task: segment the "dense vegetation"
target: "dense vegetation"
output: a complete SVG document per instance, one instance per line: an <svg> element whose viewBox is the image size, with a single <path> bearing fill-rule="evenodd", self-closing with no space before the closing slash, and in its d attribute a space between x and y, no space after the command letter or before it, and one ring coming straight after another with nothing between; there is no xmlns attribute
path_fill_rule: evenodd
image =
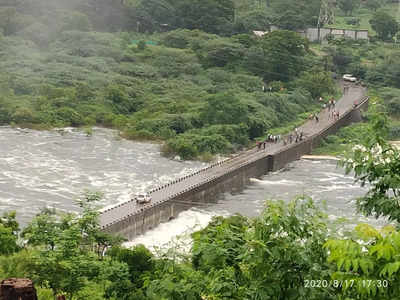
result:
<svg viewBox="0 0 400 300"><path fill-rule="evenodd" d="M356 179L371 186L370 191L357 201L359 210L366 215L388 217L399 227L399 152L386 143L384 137L398 135L400 64L398 48L391 43L399 30L393 19L393 2L381 0L338 0L335 9L338 19L354 29L366 23L377 35L370 43L331 39L323 45L311 45L292 30L318 25L320 1L269 0L265 1L236 0L156 0L90 1L0 0L0 123L41 128L100 125L119 129L125 137L137 139L158 139L166 141L164 151L190 158L206 153L223 153L244 146L274 127L288 126L306 112L317 108L315 98L335 93L331 74L353 73L374 88L372 106L365 123L344 131L337 137L331 137L334 143L352 140L357 144L343 163L348 171L354 171ZM79 202L81 215L62 214L46 209L21 231L14 212L6 213L0 220L0 279L10 277L31 277L39 290L39 300L53 299L58 294L65 294L68 300L216 299L316 299L400 299L400 233L392 226L376 229L362 223L346 236L339 236L322 212L305 196L288 203L269 201L260 217L251 220L240 216L216 218L204 229L193 234L193 244L188 254L173 248L157 256L141 245L130 249L121 247L122 239L101 233L93 204L101 196L88 193ZM288 30L276 31L260 39L250 35L251 31L268 27L272 23ZM273 88L271 92L262 92L262 85Z"/></svg>
<svg viewBox="0 0 400 300"><path fill-rule="evenodd" d="M74 1L68 4L55 1L51 6L42 1L27 4L23 1L0 1L1 22L0 65L0 124L16 124L41 129L68 126L105 126L119 129L125 138L164 140L166 144L163 149L165 153L178 153L184 160L204 154L226 153L247 145L255 138L264 135L270 129L296 120L301 114L315 109L317 96L335 93L333 83L320 58L310 51L306 40L291 31L279 31L260 39L248 34L248 30L222 32L225 22L235 23L230 16L223 19L223 14L231 14L229 1L200 1L196 3L184 1L165 2L162 6L156 0L121 4L117 3ZM168 16L157 9L172 9L174 20L180 20L181 24L174 24L171 31L146 35L136 32L100 32L100 30L124 30L155 31L151 24L172 24L172 20L144 19ZM206 15L216 22L199 18L203 11L215 11L215 15ZM262 93L262 85L273 88L271 93ZM204 27L204 24L215 24L215 28ZM176 18L180 13L189 15ZM109 15L102 13L110 8ZM93 15L93 10L101 13Z"/></svg>
<svg viewBox="0 0 400 300"><path fill-rule="evenodd" d="M351 41L331 40L325 46L318 46L318 49L327 56L327 60L331 70L340 73L349 73L359 78L367 84L369 89L369 94L373 101L379 102L388 114L389 120L389 132L387 138L393 140L400 139L400 64L400 53L398 45L389 41L392 41L399 29L398 24L393 18L394 12L398 11L398 7L391 4L384 6L385 3L381 1L375 1L379 4L375 10L368 7L373 1L367 1L364 8L358 4L356 9L353 13L353 17L363 21L367 20L373 28L377 30L376 37L372 37L370 43L355 42ZM338 155L351 148L351 141L356 143L364 133L366 129L367 124L356 124L349 127L341 129L338 134L329 137L323 142L323 146L313 152L317 154L328 153ZM378 22L383 26L380 29L374 28ZM363 25L354 25L353 28L358 28ZM368 115L366 115L364 120L368 121Z"/></svg>
<svg viewBox="0 0 400 300"><path fill-rule="evenodd" d="M365 224L359 224L353 231L338 236L337 224L329 222L326 215L305 195L286 204L281 201L267 201L264 211L254 220L237 215L227 218L217 217L204 229L192 234L193 241L189 252L181 252L179 247L163 251L155 255L141 245L129 249L120 247L121 239L101 233L97 221L98 213L93 210L93 204L101 195L88 193L78 203L82 209L81 215L61 214L47 210L36 216L28 226L20 232L14 213L4 215L0 222L0 278L13 277L31 277L38 288L40 299L53 299L54 295L65 294L68 300L100 299L177 299L302 299L306 300L333 299L400 299L399 283L400 279L400 234L396 229L400 221L399 198L399 184L400 152L385 142L384 138L387 133L387 118L379 105L374 105L365 137L342 163L348 171L355 171L355 177L362 184L369 183L370 191L358 200L358 208L366 215L388 217L396 225L377 229Z"/></svg>

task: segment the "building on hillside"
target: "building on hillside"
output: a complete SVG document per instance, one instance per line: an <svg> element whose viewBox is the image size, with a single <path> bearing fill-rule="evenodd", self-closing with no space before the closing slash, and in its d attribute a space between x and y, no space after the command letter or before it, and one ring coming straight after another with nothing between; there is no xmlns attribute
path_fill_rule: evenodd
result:
<svg viewBox="0 0 400 300"><path fill-rule="evenodd" d="M348 29L328 28L309 28L304 31L300 33L311 41L311 42L316 41L321 41L325 40L327 36L331 35L335 38L350 38L356 40L369 40L368 30L358 30Z"/></svg>
<svg viewBox="0 0 400 300"><path fill-rule="evenodd" d="M308 29L296 31L311 42L326 40L327 36L331 35L335 38L350 38L356 40L369 40L368 30L339 29L337 28L306 28ZM253 34L259 37L261 37L268 33L279 29L276 25L271 25L268 31L253 31Z"/></svg>

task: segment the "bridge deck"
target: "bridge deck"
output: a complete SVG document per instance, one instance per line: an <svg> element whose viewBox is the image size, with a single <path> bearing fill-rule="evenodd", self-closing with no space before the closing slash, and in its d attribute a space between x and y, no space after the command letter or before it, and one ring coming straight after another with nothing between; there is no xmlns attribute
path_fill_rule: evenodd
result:
<svg viewBox="0 0 400 300"><path fill-rule="evenodd" d="M276 153L292 145L284 145L281 140L279 143L268 143L266 150L260 150L253 148L238 154L236 156L214 164L211 166L192 174L150 191L152 198L152 202L148 204L137 205L134 201L129 201L108 209L101 212L100 217L100 224L103 229L113 223L125 218L151 206L159 204L172 198L178 194L191 189L208 181L214 178L221 176L231 169L235 169L244 164L254 160L258 159L267 155ZM334 121L330 118L327 110L324 110L319 113L319 120L318 124L315 120L309 120L299 127L299 131L303 132L306 138L322 131L329 127ZM357 86L352 86L348 91L336 104L336 109L341 114L351 110L353 107L354 101L362 99L365 93L365 89Z"/></svg>

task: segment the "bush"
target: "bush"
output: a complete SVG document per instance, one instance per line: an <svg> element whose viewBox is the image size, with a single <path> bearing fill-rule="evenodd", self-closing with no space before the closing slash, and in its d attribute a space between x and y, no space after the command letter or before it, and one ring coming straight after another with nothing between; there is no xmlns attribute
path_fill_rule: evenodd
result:
<svg viewBox="0 0 400 300"><path fill-rule="evenodd" d="M204 66L208 68L211 67L223 67L229 64L231 65L235 64L238 60L242 58L245 52L245 48L241 44L233 42L227 39L220 39L218 40L213 40L206 42L203 48L199 54L201 57L201 61Z"/></svg>
<svg viewBox="0 0 400 300"><path fill-rule="evenodd" d="M183 136L179 136L178 138L167 141L167 145L173 152L178 154L181 158L182 159L192 159L198 156L199 152L196 146L190 138Z"/></svg>
<svg viewBox="0 0 400 300"><path fill-rule="evenodd" d="M146 42L142 40L141 40L138 42L137 49L141 51L145 50L147 46L146 47Z"/></svg>
<svg viewBox="0 0 400 300"><path fill-rule="evenodd" d="M351 18L346 20L346 24L355 26L359 26L360 22L360 19L358 18Z"/></svg>
<svg viewBox="0 0 400 300"><path fill-rule="evenodd" d="M59 120L65 122L66 125L77 126L83 125L83 117L77 112L73 109L68 107L64 107L57 109L55 112Z"/></svg>

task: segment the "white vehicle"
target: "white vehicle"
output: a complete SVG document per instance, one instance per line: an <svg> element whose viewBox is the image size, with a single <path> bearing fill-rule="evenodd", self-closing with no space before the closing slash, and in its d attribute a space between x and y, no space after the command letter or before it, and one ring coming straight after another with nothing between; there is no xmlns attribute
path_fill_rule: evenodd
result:
<svg viewBox="0 0 400 300"><path fill-rule="evenodd" d="M350 74L344 74L342 78L343 78L343 80L352 82L356 82L357 80L357 78Z"/></svg>
<svg viewBox="0 0 400 300"><path fill-rule="evenodd" d="M140 193L136 195L134 199L136 200L136 203L141 204L143 204L151 202L152 198L151 197L148 193Z"/></svg>

